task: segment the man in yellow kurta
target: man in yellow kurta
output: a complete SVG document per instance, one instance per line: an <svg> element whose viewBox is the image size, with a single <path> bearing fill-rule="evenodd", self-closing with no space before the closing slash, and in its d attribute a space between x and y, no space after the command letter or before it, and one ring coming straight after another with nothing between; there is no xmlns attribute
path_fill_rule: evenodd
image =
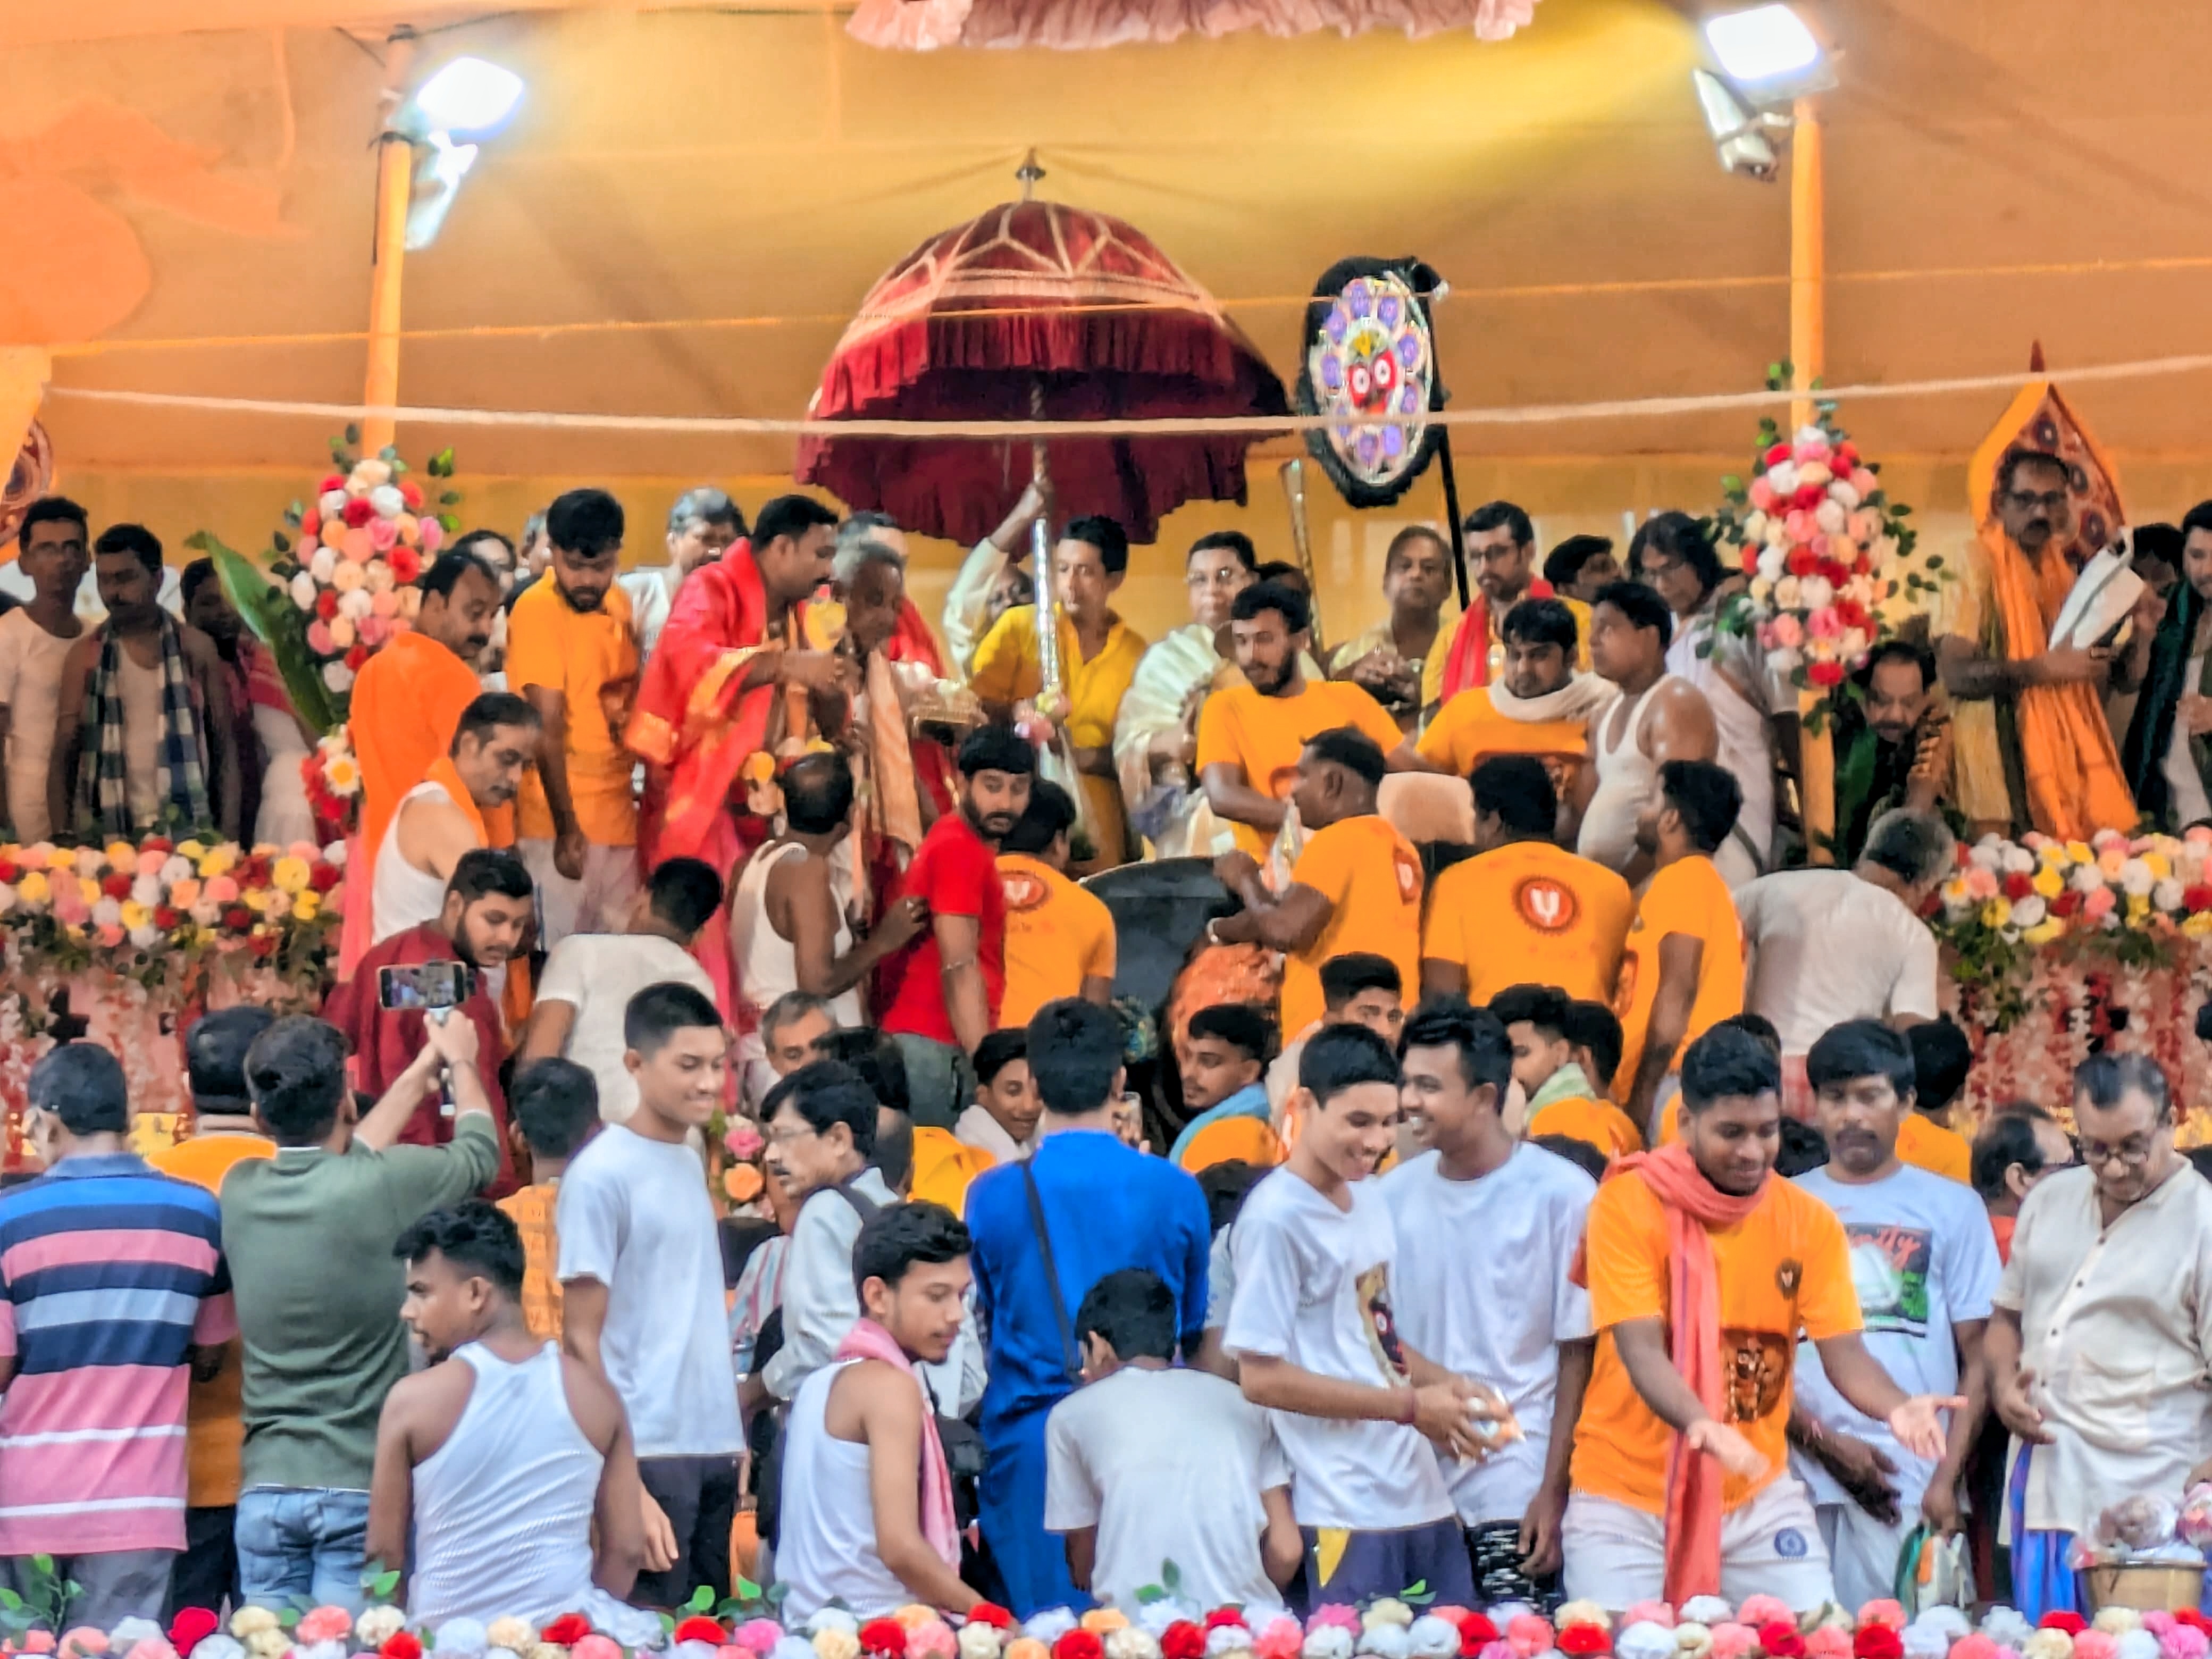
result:
<svg viewBox="0 0 2212 1659"><path fill-rule="evenodd" d="M1115 717L1147 645L1110 608L1110 598L1122 582L1127 565L1127 537L1117 523L1103 517L1085 517L1070 523L1053 552L1054 583L1060 610L1057 635L1065 701L1039 708L1066 735L1080 781L1095 847L1094 868L1124 862L1127 836L1121 794L1112 752ZM1018 702L1039 698L1044 688L1040 656L1039 605L1014 606L1001 616L976 647L969 685L979 699L1003 716Z"/></svg>

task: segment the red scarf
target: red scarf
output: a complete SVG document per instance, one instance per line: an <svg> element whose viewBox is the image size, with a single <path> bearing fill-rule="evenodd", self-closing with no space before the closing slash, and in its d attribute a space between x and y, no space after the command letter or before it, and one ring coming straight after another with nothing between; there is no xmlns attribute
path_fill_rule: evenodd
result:
<svg viewBox="0 0 2212 1659"><path fill-rule="evenodd" d="M1473 602L1462 616L1447 657L1441 696L1445 702L1461 691L1490 684L1489 664L1490 631L1490 605L1479 592L1471 596ZM1548 599L1556 597L1556 589L1540 575L1533 579L1523 599Z"/></svg>

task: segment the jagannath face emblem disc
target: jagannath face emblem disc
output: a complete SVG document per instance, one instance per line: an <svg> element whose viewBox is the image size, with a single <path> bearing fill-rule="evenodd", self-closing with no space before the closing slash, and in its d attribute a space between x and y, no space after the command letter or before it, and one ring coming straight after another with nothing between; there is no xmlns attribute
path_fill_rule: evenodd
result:
<svg viewBox="0 0 2212 1659"><path fill-rule="evenodd" d="M1311 303L1297 395L1299 412L1328 417L1328 425L1307 431L1308 446L1347 500L1354 506L1384 506L1397 500L1425 466L1440 440L1443 429L1425 416L1443 405L1425 294L1434 287L1434 274L1413 262L1355 259L1341 262L1322 278Z"/></svg>

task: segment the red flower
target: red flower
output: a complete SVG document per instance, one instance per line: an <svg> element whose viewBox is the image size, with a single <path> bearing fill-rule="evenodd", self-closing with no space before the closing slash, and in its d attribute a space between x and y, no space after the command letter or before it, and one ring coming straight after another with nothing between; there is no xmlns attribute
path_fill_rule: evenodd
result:
<svg viewBox="0 0 2212 1659"><path fill-rule="evenodd" d="M0 860L0 884L12 884L19 880L22 873L21 866L10 861Z"/></svg>
<svg viewBox="0 0 2212 1659"><path fill-rule="evenodd" d="M1176 1620L1166 1627L1159 1639L1164 1659L1200 1659L1205 1653L1206 1644L1205 1633L1198 1626L1188 1620Z"/></svg>
<svg viewBox="0 0 2212 1659"><path fill-rule="evenodd" d="M1789 441L1782 441L1772 445L1763 455L1763 466L1771 468L1791 459L1792 448ZM335 485L329 487L342 487Z"/></svg>
<svg viewBox="0 0 2212 1659"><path fill-rule="evenodd" d="M903 1627L892 1619L876 1619L862 1625L858 1632L858 1638L864 1653L889 1656L890 1659L902 1659L906 1650L906 1633Z"/></svg>
<svg viewBox="0 0 2212 1659"><path fill-rule="evenodd" d="M1817 484L1803 484L1790 497L1791 504L1796 507L1809 510L1815 507L1825 499L1826 492L1825 486Z"/></svg>
<svg viewBox="0 0 2212 1659"><path fill-rule="evenodd" d="M1856 470L1859 459L1858 453L1851 443L1844 442L1835 449L1830 469L1838 476L1845 476Z"/></svg>
<svg viewBox="0 0 2212 1659"><path fill-rule="evenodd" d="M677 1643L699 1641L719 1646L727 1638L724 1626L712 1618L698 1614L685 1620L677 1626L672 1634L672 1640Z"/></svg>
<svg viewBox="0 0 2212 1659"><path fill-rule="evenodd" d="M312 889L318 893L326 893L337 885L343 876L339 868L319 859L310 866L309 883Z"/></svg>
<svg viewBox="0 0 2212 1659"><path fill-rule="evenodd" d="M1610 1651L1609 1636L1604 1627L1595 1625L1577 1624L1567 1627L1558 1633L1556 1642L1558 1650L1573 1659L1594 1659Z"/></svg>
<svg viewBox="0 0 2212 1659"><path fill-rule="evenodd" d="M2046 1613L2039 1622L2039 1628L2063 1631L2069 1636L2077 1635L2087 1628L2087 1622L2079 1613L2066 1610L2055 1610Z"/></svg>
<svg viewBox="0 0 2212 1659"><path fill-rule="evenodd" d="M374 507L365 496L349 498L342 513L343 522L349 528L363 527L375 516Z"/></svg>
<svg viewBox="0 0 2212 1659"><path fill-rule="evenodd" d="M2177 1622L2212 1635L2212 1618L2209 1618L2198 1608L2184 1608L2176 1611L2173 1615Z"/></svg>
<svg viewBox="0 0 2212 1659"><path fill-rule="evenodd" d="M1816 661L1808 666L1807 676L1813 684L1822 689L1832 689L1840 684L1844 676L1844 668L1839 661Z"/></svg>
<svg viewBox="0 0 2212 1659"><path fill-rule="evenodd" d="M424 1650L421 1640L410 1632L403 1630L395 1633L381 1644L378 1651L382 1659L421 1659Z"/></svg>
<svg viewBox="0 0 2212 1659"><path fill-rule="evenodd" d="M1819 561L1808 547L1797 546L1790 551L1786 558L1786 568L1790 574L1802 578L1813 574L1817 568Z"/></svg>
<svg viewBox="0 0 2212 1659"><path fill-rule="evenodd" d="M1741 570L1747 575L1756 574L1759 562L1759 550L1747 545L1743 550L1740 562Z"/></svg>
<svg viewBox="0 0 2212 1659"><path fill-rule="evenodd" d="M571 1646L592 1632L588 1618L580 1613L572 1612L559 1616L540 1630L540 1641L545 1644L566 1647Z"/></svg>
<svg viewBox="0 0 2212 1659"><path fill-rule="evenodd" d="M327 622L335 618L338 613L338 596L333 589L324 589L318 594L316 601L316 614L319 619Z"/></svg>
<svg viewBox="0 0 2212 1659"><path fill-rule="evenodd" d="M419 509L424 502L421 489L410 478L402 478L397 484L404 503L410 510Z"/></svg>
<svg viewBox="0 0 2212 1659"><path fill-rule="evenodd" d="M1101 1638L1092 1632L1078 1628L1063 1635L1051 1648L1051 1659L1103 1659L1103 1648Z"/></svg>
<svg viewBox="0 0 2212 1659"><path fill-rule="evenodd" d="M2024 873L2014 872L2005 877L2001 888L2004 896L2009 901L2017 902L2028 897L2033 890L2032 878Z"/></svg>
<svg viewBox="0 0 2212 1659"><path fill-rule="evenodd" d="M119 900L130 898L133 885L133 878L118 872L106 877L101 883L101 890L107 896Z"/></svg>
<svg viewBox="0 0 2212 1659"><path fill-rule="evenodd" d="M2212 884L2199 883L2185 888L2183 894L2183 902L2185 908L2192 913L2212 908Z"/></svg>
<svg viewBox="0 0 2212 1659"><path fill-rule="evenodd" d="M199 1642L215 1632L220 1622L214 1611L199 1607L185 1607L179 1610L168 1632L170 1644L178 1654L188 1655Z"/></svg>
<svg viewBox="0 0 2212 1659"><path fill-rule="evenodd" d="M1241 1608L1224 1606L1205 1615L1204 1628L1208 1632L1228 1626L1243 1626L1246 1624L1245 1617Z"/></svg>
<svg viewBox="0 0 2212 1659"><path fill-rule="evenodd" d="M1902 1659L1903 1645L1899 1632L1887 1626L1875 1625L1862 1628L1855 1637L1853 1645L1854 1659Z"/></svg>
<svg viewBox="0 0 2212 1659"><path fill-rule="evenodd" d="M309 550L319 540L321 521L319 511L310 507L302 514L298 529L303 543Z"/></svg>
<svg viewBox="0 0 2212 1659"><path fill-rule="evenodd" d="M141 843L141 851L157 852L166 855L174 850L174 843L164 837L156 836L149 838Z"/></svg>
<svg viewBox="0 0 2212 1659"><path fill-rule="evenodd" d="M1834 608L1838 620L1845 629L1867 629L1869 624L1869 618L1864 608L1855 600L1839 599L1835 604Z"/></svg>
<svg viewBox="0 0 2212 1659"><path fill-rule="evenodd" d="M2072 916L2081 907L2083 896L2076 890L2068 887L2049 901L2048 910L2051 915L2062 919Z"/></svg>
<svg viewBox="0 0 2212 1659"><path fill-rule="evenodd" d="M395 544L386 556L396 582L401 586L412 585L422 574L421 558L416 550L403 543Z"/></svg>
<svg viewBox="0 0 2212 1659"><path fill-rule="evenodd" d="M346 480L343 474L333 473L324 477L318 486L316 493L318 496L344 489ZM589 1633L587 1625L579 1634ZM556 1639L547 1636L544 1639L550 1642Z"/></svg>
<svg viewBox="0 0 2212 1659"><path fill-rule="evenodd" d="M1756 1634L1757 1644L1768 1659L1804 1659L1806 1650L1802 1638L1792 1626L1780 1620L1759 1626Z"/></svg>
<svg viewBox="0 0 2212 1659"><path fill-rule="evenodd" d="M1474 1659L1485 1645L1498 1639L1498 1632L1492 1621L1481 1613L1469 1612L1462 1616L1458 1622L1462 1659Z"/></svg>
<svg viewBox="0 0 2212 1659"><path fill-rule="evenodd" d="M1820 559L1817 567L1818 574L1829 581L1832 586L1840 587L1850 580L1850 574L1846 566L1840 561L1831 556Z"/></svg>
<svg viewBox="0 0 2212 1659"><path fill-rule="evenodd" d="M977 1602L967 1613L967 1622L981 1624L1002 1631L1012 1628L1014 1621L1010 1611L1004 1607L988 1602Z"/></svg>
<svg viewBox="0 0 2212 1659"><path fill-rule="evenodd" d="M265 958L274 954L277 942L274 935L258 934L252 937L248 942L248 947L252 954L258 958ZM414 1659L420 1659L419 1651Z"/></svg>
<svg viewBox="0 0 2212 1659"><path fill-rule="evenodd" d="M366 647L357 644L346 653L343 660L348 669L357 674L366 664L369 653Z"/></svg>
<svg viewBox="0 0 2212 1659"><path fill-rule="evenodd" d="M248 931L253 925L254 919L252 912L242 906L232 906L223 912L221 920L224 927L233 932L242 933Z"/></svg>
<svg viewBox="0 0 2212 1659"><path fill-rule="evenodd" d="M170 932L180 926L185 919L184 913L167 905L157 906L153 915L154 925L162 932Z"/></svg>

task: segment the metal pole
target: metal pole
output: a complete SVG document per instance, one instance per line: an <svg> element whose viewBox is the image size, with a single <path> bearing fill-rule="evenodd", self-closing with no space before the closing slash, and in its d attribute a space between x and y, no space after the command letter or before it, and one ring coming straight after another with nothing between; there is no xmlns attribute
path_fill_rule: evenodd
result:
<svg viewBox="0 0 2212 1659"><path fill-rule="evenodd" d="M398 399L405 234L414 163L412 143L393 128L393 118L406 95L404 83L414 51L414 33L403 26L389 38L386 58L386 83L380 108L368 355L363 402L372 407L396 405ZM368 416L362 422L363 455L374 456L394 441L394 422L386 416Z"/></svg>
<svg viewBox="0 0 2212 1659"><path fill-rule="evenodd" d="M1463 614L1471 606L1470 592L1462 516L1449 427L1443 427L1437 458L1444 495L1458 597Z"/></svg>
<svg viewBox="0 0 2212 1659"><path fill-rule="evenodd" d="M1791 160L1790 359L1794 389L1806 395L1792 399L1790 416L1793 431L1811 422L1814 416L1814 384L1825 374L1825 186L1824 137L1815 99L1808 94L1795 100Z"/></svg>

